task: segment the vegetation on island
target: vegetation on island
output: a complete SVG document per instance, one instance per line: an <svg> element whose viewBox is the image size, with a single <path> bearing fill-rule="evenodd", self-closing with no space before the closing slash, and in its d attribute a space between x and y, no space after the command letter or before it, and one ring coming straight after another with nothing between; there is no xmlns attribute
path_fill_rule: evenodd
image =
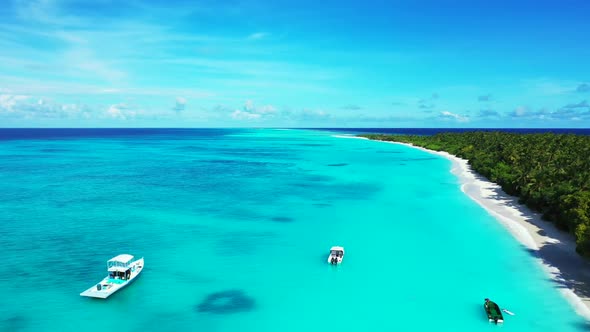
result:
<svg viewBox="0 0 590 332"><path fill-rule="evenodd" d="M533 210L542 213L544 219L555 223L557 227L576 235L576 251L583 256L590 257L590 136L567 134L520 134L501 132L477 132L442 133L431 136L370 134L361 136L369 139L409 143L432 150L444 151L468 160L473 170L484 176L491 181L499 184L506 193L519 197L519 202L525 204Z"/></svg>

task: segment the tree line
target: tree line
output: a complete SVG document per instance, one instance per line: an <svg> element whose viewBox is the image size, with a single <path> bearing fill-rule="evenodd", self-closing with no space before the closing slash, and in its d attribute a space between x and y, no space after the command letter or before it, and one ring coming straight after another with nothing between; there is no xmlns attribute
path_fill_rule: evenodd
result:
<svg viewBox="0 0 590 332"><path fill-rule="evenodd" d="M387 135L377 134L359 135L370 139L408 143L432 150L444 151L468 160L473 170L500 185L505 192L519 198L519 202L542 214L543 218L554 223L559 228L574 234L576 241L576 251L583 256L590 257L590 136L546 133L540 134L521 134L501 132L474 132L460 133L441 133L430 136L408 135Z"/></svg>

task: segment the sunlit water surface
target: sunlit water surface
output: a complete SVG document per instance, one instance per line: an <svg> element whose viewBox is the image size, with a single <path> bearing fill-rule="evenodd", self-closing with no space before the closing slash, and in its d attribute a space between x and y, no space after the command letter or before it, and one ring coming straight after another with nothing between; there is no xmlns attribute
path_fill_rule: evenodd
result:
<svg viewBox="0 0 590 332"><path fill-rule="evenodd" d="M3 253L0 268L0 331L257 331L496 331L582 331L585 326L530 254L484 210L461 192L457 180L449 171L450 161L403 145L337 137L331 132L288 130L201 130L149 130L79 131L71 135L54 135L0 140L0 247ZM79 297L79 293L105 277L106 260L123 252L145 257L146 269L135 283L105 301ZM515 313L501 327L488 323L481 304L486 296ZM342 266L330 266L326 261L330 246L343 245L347 251Z"/></svg>

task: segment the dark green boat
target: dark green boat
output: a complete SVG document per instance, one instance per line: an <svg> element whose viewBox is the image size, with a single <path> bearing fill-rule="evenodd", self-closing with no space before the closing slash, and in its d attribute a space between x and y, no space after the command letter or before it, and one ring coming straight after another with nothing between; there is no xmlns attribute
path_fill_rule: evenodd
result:
<svg viewBox="0 0 590 332"><path fill-rule="evenodd" d="M499 306L494 302L486 298L484 304L484 308L490 322L499 323L503 323L504 319L503 318L502 312Z"/></svg>

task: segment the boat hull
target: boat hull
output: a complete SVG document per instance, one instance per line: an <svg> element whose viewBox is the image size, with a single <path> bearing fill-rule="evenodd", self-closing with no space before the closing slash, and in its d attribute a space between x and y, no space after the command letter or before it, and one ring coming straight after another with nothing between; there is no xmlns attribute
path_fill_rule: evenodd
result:
<svg viewBox="0 0 590 332"><path fill-rule="evenodd" d="M501 309L500 310L499 306L495 303L491 301L486 304L484 302L484 309L488 317L489 322L499 323L503 323L504 321Z"/></svg>
<svg viewBox="0 0 590 332"><path fill-rule="evenodd" d="M81 293L80 292L80 296L96 298L105 299L120 290L124 288L130 284L140 275L143 270L144 266L144 259L142 258L133 263L134 269L131 274L130 278L127 280L114 279L110 279L108 276L101 281L97 284Z"/></svg>
<svg viewBox="0 0 590 332"><path fill-rule="evenodd" d="M343 257L342 256L330 255L329 254L327 261L330 264L335 264L333 265L341 264L343 259Z"/></svg>

